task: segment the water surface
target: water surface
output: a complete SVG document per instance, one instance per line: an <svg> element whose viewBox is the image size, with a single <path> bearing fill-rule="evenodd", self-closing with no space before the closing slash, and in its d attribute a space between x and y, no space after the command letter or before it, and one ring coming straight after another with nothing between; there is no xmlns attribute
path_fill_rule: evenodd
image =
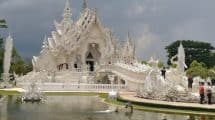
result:
<svg viewBox="0 0 215 120"><path fill-rule="evenodd" d="M162 120L165 118L168 120L215 120L215 117L205 116L206 115L199 116L191 115L171 114L167 114L155 112L148 112L135 110L133 114L128 113L130 110L123 107L120 107L118 113L114 112L103 112L114 107L110 106L109 106L103 103L102 103L100 98L96 96L47 96L45 102L41 103L21 103L17 101L17 97L15 96L7 96L0 104L0 120Z"/></svg>

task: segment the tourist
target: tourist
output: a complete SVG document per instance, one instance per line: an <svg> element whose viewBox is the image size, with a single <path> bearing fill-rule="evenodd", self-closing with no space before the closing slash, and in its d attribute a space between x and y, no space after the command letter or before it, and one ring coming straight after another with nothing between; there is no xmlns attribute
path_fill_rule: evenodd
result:
<svg viewBox="0 0 215 120"><path fill-rule="evenodd" d="M204 82L200 82L199 92L200 98L200 104L203 104L204 100L204 96L205 98L204 93L205 93Z"/></svg>
<svg viewBox="0 0 215 120"><path fill-rule="evenodd" d="M190 76L188 78L188 89L192 91L193 78L194 77Z"/></svg>
<svg viewBox="0 0 215 120"><path fill-rule="evenodd" d="M166 70L164 66L162 70L161 69L161 74L164 78L165 80L166 74Z"/></svg>
<svg viewBox="0 0 215 120"><path fill-rule="evenodd" d="M211 100L212 96L212 87L210 82L208 82L208 87L207 85L206 91L208 99L208 104L212 104Z"/></svg>
<svg viewBox="0 0 215 120"><path fill-rule="evenodd" d="M213 78L212 80L211 78L212 86L215 86L215 78Z"/></svg>
<svg viewBox="0 0 215 120"><path fill-rule="evenodd" d="M15 80L14 82L14 86L16 87L16 83L17 84Z"/></svg>

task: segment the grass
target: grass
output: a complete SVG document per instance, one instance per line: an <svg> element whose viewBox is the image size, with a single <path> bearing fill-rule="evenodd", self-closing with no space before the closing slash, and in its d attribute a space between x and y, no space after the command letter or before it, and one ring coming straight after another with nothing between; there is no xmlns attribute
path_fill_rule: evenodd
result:
<svg viewBox="0 0 215 120"><path fill-rule="evenodd" d="M72 96L70 95L77 96L93 96L98 95L98 93L92 92L45 92L45 95L52 96L60 95L61 96Z"/></svg>
<svg viewBox="0 0 215 120"><path fill-rule="evenodd" d="M15 90L11 91L0 90L0 95L19 95L20 93L16 91Z"/></svg>

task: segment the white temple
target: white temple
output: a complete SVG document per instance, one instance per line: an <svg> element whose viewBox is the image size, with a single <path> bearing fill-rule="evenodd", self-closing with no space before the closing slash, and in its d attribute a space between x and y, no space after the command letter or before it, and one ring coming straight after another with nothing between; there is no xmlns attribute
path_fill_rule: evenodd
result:
<svg viewBox="0 0 215 120"><path fill-rule="evenodd" d="M63 19L59 22L54 22L56 30L52 32L52 37L48 38L45 37L40 55L37 57L34 56L32 61L33 65L33 71L27 74L18 78L17 77L18 85L25 87L27 82L36 81L39 87L43 90L52 91L50 90L76 91L80 90L87 91L115 90L136 91L140 97L163 100L167 100L171 99L183 101L184 99L189 101L191 99L196 100L196 97L189 95L186 88L187 79L184 73L185 57L184 49L182 43L178 49L178 54L174 56L178 58L177 62L172 60L173 63L177 64L177 69L168 69L166 73L166 78L164 79L160 72L160 68L158 67L159 61L152 58L148 61L148 64L143 64L138 61L135 56L135 46L129 34L125 43L121 44L112 33L111 30L102 25L97 13L96 9L91 9L87 8L86 0L84 2L80 17L76 22L72 20L72 12L70 6L69 1L67 0L63 14ZM115 76L111 79L106 76Z"/></svg>
<svg viewBox="0 0 215 120"><path fill-rule="evenodd" d="M91 71L94 71L95 65L98 66L102 64L110 64L120 59L127 63L132 63L135 57L135 47L129 35L128 34L127 40L124 45L119 44L118 40L114 37L110 29L103 26L97 14L97 9L91 9L87 8L86 0L84 0L83 8L81 12L80 17L77 21L72 21L72 12L69 1L67 0L64 10L63 15L63 19L59 22L54 22L56 30L51 32L52 37L48 38L45 37L40 55L38 57L34 56L32 61L33 65L34 71L38 72L41 71L59 71L66 70L70 71L79 70L86 70L87 68Z"/></svg>

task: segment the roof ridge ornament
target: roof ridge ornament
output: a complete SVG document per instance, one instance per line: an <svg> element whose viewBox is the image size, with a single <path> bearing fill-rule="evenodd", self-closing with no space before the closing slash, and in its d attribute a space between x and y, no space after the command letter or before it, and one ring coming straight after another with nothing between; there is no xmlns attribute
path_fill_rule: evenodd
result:
<svg viewBox="0 0 215 120"><path fill-rule="evenodd" d="M84 11L87 7L87 0L84 0L83 3L82 10Z"/></svg>
<svg viewBox="0 0 215 120"><path fill-rule="evenodd" d="M66 2L63 15L63 21L68 22L72 22L71 18L72 14L70 6L70 4L69 0L66 0Z"/></svg>
<svg viewBox="0 0 215 120"><path fill-rule="evenodd" d="M94 9L95 17L95 23L97 23L98 19L97 12L97 8Z"/></svg>
<svg viewBox="0 0 215 120"><path fill-rule="evenodd" d="M133 40L131 36L130 31L128 29L127 38L127 42L131 45L133 45Z"/></svg>

